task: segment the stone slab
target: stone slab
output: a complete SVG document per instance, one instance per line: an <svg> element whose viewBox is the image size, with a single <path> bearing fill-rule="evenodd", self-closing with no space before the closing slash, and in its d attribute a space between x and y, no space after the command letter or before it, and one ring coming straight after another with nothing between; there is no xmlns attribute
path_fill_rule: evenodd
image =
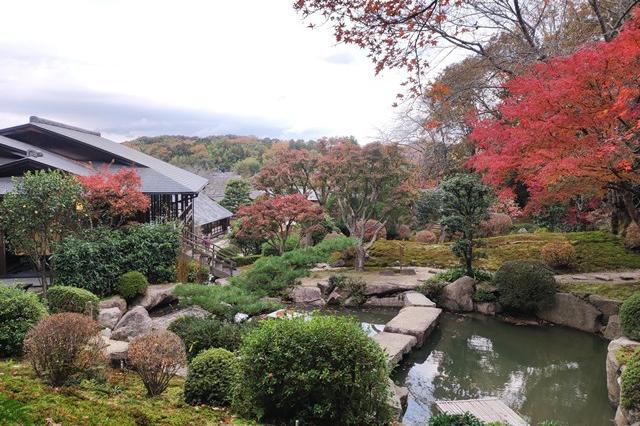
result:
<svg viewBox="0 0 640 426"><path fill-rule="evenodd" d="M392 367L398 363L402 359L404 355L410 352L412 348L416 345L417 341L416 337L411 335L384 332L380 332L372 337L384 351L387 357L387 366Z"/></svg>
<svg viewBox="0 0 640 426"><path fill-rule="evenodd" d="M385 327L385 332L391 333L408 334L417 338L416 347L420 347L424 344L425 339L433 330L437 324L438 319L442 312L440 308L424 307L416 307L412 306L401 309L397 316L387 323Z"/></svg>
<svg viewBox="0 0 640 426"><path fill-rule="evenodd" d="M436 304L424 295L421 293L413 291L404 293L404 306L411 306L432 307L436 307Z"/></svg>
<svg viewBox="0 0 640 426"><path fill-rule="evenodd" d="M552 307L537 312L537 316L546 321L593 333L598 333L601 329L602 325L600 324L599 319L602 314L598 309L588 302L572 294L564 293L556 293L554 297L556 301Z"/></svg>

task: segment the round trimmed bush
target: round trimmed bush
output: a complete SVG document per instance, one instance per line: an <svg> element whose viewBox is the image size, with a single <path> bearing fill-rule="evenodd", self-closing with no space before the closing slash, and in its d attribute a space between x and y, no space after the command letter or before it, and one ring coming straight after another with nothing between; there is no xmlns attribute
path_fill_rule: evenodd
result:
<svg viewBox="0 0 640 426"><path fill-rule="evenodd" d="M540 261L520 260L518 261L507 261L495 272L494 281L500 295L499 299L501 304L507 309L524 313L531 313L552 306L554 302L555 289L555 279L552 272Z"/></svg>
<svg viewBox="0 0 640 426"><path fill-rule="evenodd" d="M231 351L235 351L239 348L247 329L252 325L248 324L235 324L225 323L213 317L201 318L190 316L185 316L174 321L170 324L169 329L180 337L184 343L187 352L187 356L190 360L204 350L212 348L223 348Z"/></svg>
<svg viewBox="0 0 640 426"><path fill-rule="evenodd" d="M0 287L0 358L19 355L22 353L24 338L31 327L47 314L45 304L41 303L36 294L27 292L19 289Z"/></svg>
<svg viewBox="0 0 640 426"><path fill-rule="evenodd" d="M621 376L621 402L622 406L628 409L640 409L640 353L636 352L632 358L628 363Z"/></svg>
<svg viewBox="0 0 640 426"><path fill-rule="evenodd" d="M398 226L397 229L398 238L402 240L407 240L410 238L411 234L411 230L409 226L404 224Z"/></svg>
<svg viewBox="0 0 640 426"><path fill-rule="evenodd" d="M141 273L137 271L130 271L120 276L118 282L118 287L117 285L118 292L125 300L130 301L136 297L145 294L148 286L148 282L145 276Z"/></svg>
<svg viewBox="0 0 640 426"><path fill-rule="evenodd" d="M640 292L634 294L622 303L619 313L620 324L625 335L632 339L636 340L640 339Z"/></svg>
<svg viewBox="0 0 640 426"><path fill-rule="evenodd" d="M393 417L387 404L388 388L388 373L384 354L378 345L364 333L358 323L348 318L317 315L310 318L282 319L263 321L245 337L240 352L240 376L238 391L233 403L235 410L246 416L255 418L265 423L286 424L298 419L301 424L388 425Z"/></svg>
<svg viewBox="0 0 640 426"><path fill-rule="evenodd" d="M481 231L484 236L489 237L503 235L507 234L512 227L513 226L513 222L511 218L508 214L500 213L489 213L489 217L484 221L482 221L480 225Z"/></svg>
<svg viewBox="0 0 640 426"><path fill-rule="evenodd" d="M436 234L429 230L421 230L416 233L415 237L415 241L418 242L422 243L431 244L435 243L437 240Z"/></svg>
<svg viewBox="0 0 640 426"><path fill-rule="evenodd" d="M631 223L627 228L625 234L624 240L624 244L627 249L634 250L640 249L640 227L634 223Z"/></svg>
<svg viewBox="0 0 640 426"><path fill-rule="evenodd" d="M215 348L200 352L190 363L184 389L184 394L186 402L193 405L204 404L214 406L227 406L231 404L233 397L233 390L237 380L238 370L238 361L233 353L223 348Z"/></svg>
<svg viewBox="0 0 640 426"><path fill-rule="evenodd" d="M48 289L47 298L47 304L51 314L67 312L80 313L92 316L93 318L97 318L98 312L99 298L89 291L84 289L70 286L57 285Z"/></svg>
<svg viewBox="0 0 640 426"><path fill-rule="evenodd" d="M575 262L576 254L575 248L573 246L569 241L563 240L555 240L544 245L541 250L541 257L547 265L553 268L566 268L570 266Z"/></svg>

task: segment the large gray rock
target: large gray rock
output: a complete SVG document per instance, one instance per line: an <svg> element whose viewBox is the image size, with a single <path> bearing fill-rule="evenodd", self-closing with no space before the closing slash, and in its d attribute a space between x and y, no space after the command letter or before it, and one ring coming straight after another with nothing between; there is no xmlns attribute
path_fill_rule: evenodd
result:
<svg viewBox="0 0 640 426"><path fill-rule="evenodd" d="M369 297L372 296L376 296L380 297L394 294L406 291L409 287L397 284L391 283L367 283L364 292L365 295Z"/></svg>
<svg viewBox="0 0 640 426"><path fill-rule="evenodd" d="M427 337L436 326L439 317L442 311L441 309L428 307L406 307L401 309L397 316L395 317L385 325L385 332L392 333L406 334L416 337L416 346L421 347Z"/></svg>
<svg viewBox="0 0 640 426"><path fill-rule="evenodd" d="M178 300L173 294L174 285L167 286L167 285L153 285L148 287L146 294L134 302L134 306L140 306L144 308L148 311L167 305Z"/></svg>
<svg viewBox="0 0 640 426"><path fill-rule="evenodd" d="M366 300L363 305L366 307L404 307L405 303L402 295L395 295L397 296L379 297L372 297Z"/></svg>
<svg viewBox="0 0 640 426"><path fill-rule="evenodd" d="M442 291L440 298L440 306L448 310L456 312L471 312L474 308L474 304L472 297L475 291L475 282L473 278L466 276L464 276L445 286Z"/></svg>
<svg viewBox="0 0 640 426"><path fill-rule="evenodd" d="M111 336L111 340L129 341L138 336L147 333L152 330L152 320L144 307L140 306L136 306L129 311L122 317L113 330Z"/></svg>
<svg viewBox="0 0 640 426"><path fill-rule="evenodd" d="M412 348L416 345L417 341L416 337L411 335L383 332L381 332L371 337L384 351L387 357L387 365L391 368L397 364L402 359L404 355L410 352Z"/></svg>
<svg viewBox="0 0 640 426"><path fill-rule="evenodd" d="M127 303L122 297L118 296L112 296L112 297L99 301L99 309L107 309L115 307L119 308L123 313L127 311Z"/></svg>
<svg viewBox="0 0 640 426"><path fill-rule="evenodd" d="M587 300L593 305L607 317L613 316L618 314L620 306L623 302L616 300L607 298L597 295L590 295Z"/></svg>
<svg viewBox="0 0 640 426"><path fill-rule="evenodd" d="M334 289L329 295L327 299L326 298L326 303L330 305L339 305L344 302L345 298L342 291L338 289Z"/></svg>
<svg viewBox="0 0 640 426"><path fill-rule="evenodd" d="M476 311L480 313L485 315L489 315L493 316L501 312L501 305L497 302L476 302L474 306Z"/></svg>
<svg viewBox="0 0 640 426"><path fill-rule="evenodd" d="M623 336L623 334L618 315L612 315L609 319L605 328L603 331L603 336L609 340L613 340Z"/></svg>
<svg viewBox="0 0 640 426"><path fill-rule="evenodd" d="M554 305L550 308L543 310L537 312L537 316L546 321L593 333L597 333L601 330L602 326L600 322L601 312L588 302L581 298L569 293L556 293Z"/></svg>
<svg viewBox="0 0 640 426"><path fill-rule="evenodd" d="M124 312L118 307L112 307L108 308L100 309L98 315L97 320L100 325L109 329L113 329L121 318Z"/></svg>
<svg viewBox="0 0 640 426"><path fill-rule="evenodd" d="M640 347L640 342L635 341L624 337L620 337L610 342L607 349L606 365L607 387L609 400L615 405L619 405L620 393L620 389L619 378L622 366L618 360L617 354L620 349L627 348L632 351L633 351Z"/></svg>
<svg viewBox="0 0 640 426"><path fill-rule="evenodd" d="M104 352L107 357L112 363L116 364L121 361L125 361L127 360L129 344L128 342L122 341L112 340L105 336L102 336L105 345Z"/></svg>
<svg viewBox="0 0 640 426"><path fill-rule="evenodd" d="M398 388L393 381L389 377L388 381L389 391L388 397L387 404L391 409L396 419L401 419L403 415L403 410L401 396L396 388Z"/></svg>
<svg viewBox="0 0 640 426"><path fill-rule="evenodd" d="M292 290L290 295L293 302L301 304L311 304L315 302L322 301L322 297L321 290L317 287L301 286L297 286Z"/></svg>
<svg viewBox="0 0 640 426"><path fill-rule="evenodd" d="M421 293L414 291L410 291L403 294L404 299L404 306L413 306L432 307L436 307L436 304L424 295Z"/></svg>
<svg viewBox="0 0 640 426"><path fill-rule="evenodd" d="M189 317L205 318L211 315L209 312L198 306L191 306L186 308L175 311L168 314L160 317L156 317L152 319L152 330L165 330L175 321L180 318Z"/></svg>

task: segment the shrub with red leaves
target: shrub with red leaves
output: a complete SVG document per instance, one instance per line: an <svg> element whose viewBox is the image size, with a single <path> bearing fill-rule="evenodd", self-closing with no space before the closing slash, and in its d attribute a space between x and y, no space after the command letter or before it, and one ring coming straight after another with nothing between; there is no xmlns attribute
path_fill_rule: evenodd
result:
<svg viewBox="0 0 640 426"><path fill-rule="evenodd" d="M422 243L431 244L435 243L437 241L437 237L436 236L432 231L428 230L421 230L416 233L415 237L415 241L418 242Z"/></svg>

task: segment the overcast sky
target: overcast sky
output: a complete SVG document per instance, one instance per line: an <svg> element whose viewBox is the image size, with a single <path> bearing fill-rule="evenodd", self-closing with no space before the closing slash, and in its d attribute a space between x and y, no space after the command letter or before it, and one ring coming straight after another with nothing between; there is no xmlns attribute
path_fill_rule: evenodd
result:
<svg viewBox="0 0 640 426"><path fill-rule="evenodd" d="M16 0L3 2L3 22L0 26L0 127L25 123L31 114L97 130L119 141L142 135L179 134L199 136L228 133L283 138L355 135L361 143L374 140L380 129L390 125L396 111L391 105L400 89L401 75L391 72L376 77L366 53L352 46L336 45L329 28L309 29L292 8L292 0L55 0Z"/></svg>

